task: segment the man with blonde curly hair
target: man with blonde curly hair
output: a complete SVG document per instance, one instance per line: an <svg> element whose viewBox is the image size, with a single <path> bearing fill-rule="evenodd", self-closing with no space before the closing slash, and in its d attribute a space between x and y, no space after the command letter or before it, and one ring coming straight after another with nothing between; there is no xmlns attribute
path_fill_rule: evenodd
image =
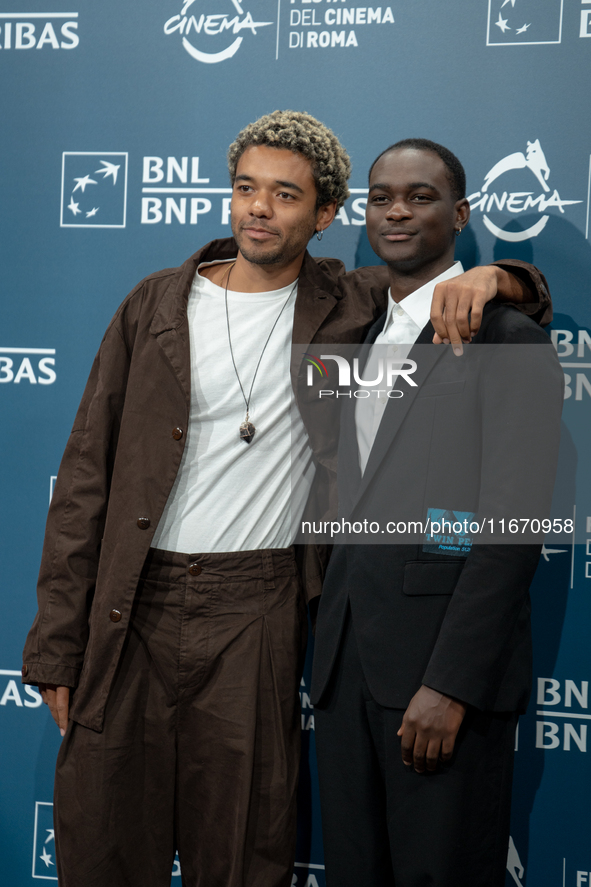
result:
<svg viewBox="0 0 591 887"><path fill-rule="evenodd" d="M351 172L350 157L333 132L307 113L288 111L276 111L246 126L239 134L228 150L228 166L232 184L234 184L238 162L246 149L254 145L261 145L283 149L303 155L311 162L317 195L316 200L316 209L336 201L338 211L349 196L348 182Z"/></svg>
<svg viewBox="0 0 591 887"><path fill-rule="evenodd" d="M295 847L295 811L299 747L299 681L306 639L305 601L319 594L323 568L322 550L292 546L293 513L304 505L291 501L291 452L298 451L302 485L326 464L336 442L317 436L301 386L301 364L291 362L291 343L358 342L386 304L385 269L364 269L347 276L338 260L311 258L305 247L315 232L320 237L348 196L349 158L333 133L306 113L275 111L243 130L229 149L233 239L213 241L178 267L149 275L125 299L109 326L92 370L61 465L49 514L38 589L39 610L25 647L23 679L39 686L64 737L57 762L54 811L58 877L62 887L166 887L177 849L186 887L289 887ZM466 305L474 304L473 318L498 283L518 299L528 290L500 268L478 271ZM460 286L446 296L448 305L466 302ZM300 412L289 410L295 396Z"/></svg>

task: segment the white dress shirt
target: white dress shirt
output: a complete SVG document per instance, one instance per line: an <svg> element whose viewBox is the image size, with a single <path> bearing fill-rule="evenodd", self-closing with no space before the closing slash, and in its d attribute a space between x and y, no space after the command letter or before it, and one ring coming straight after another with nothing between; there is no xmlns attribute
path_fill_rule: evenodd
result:
<svg viewBox="0 0 591 887"><path fill-rule="evenodd" d="M384 326L371 348L365 368L360 377L369 381L378 377L378 359L392 358L399 362L405 360L420 334L430 318L430 312L434 289L438 283L458 276L464 272L461 262L456 261L451 267L407 296L398 303L392 299L390 289L388 295L388 306ZM363 475L385 409L389 399L387 390L367 387L371 393L369 397L357 399L355 415L360 468Z"/></svg>

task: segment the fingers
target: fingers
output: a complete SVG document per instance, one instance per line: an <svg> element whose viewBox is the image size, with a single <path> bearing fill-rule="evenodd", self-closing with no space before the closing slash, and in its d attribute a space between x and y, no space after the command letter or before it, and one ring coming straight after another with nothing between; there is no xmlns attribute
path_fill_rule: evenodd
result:
<svg viewBox="0 0 591 887"><path fill-rule="evenodd" d="M62 737L64 736L67 728L69 708L69 688L61 686L56 688L56 707L57 715L56 722L58 725Z"/></svg>
<svg viewBox="0 0 591 887"><path fill-rule="evenodd" d="M48 705L50 711L53 718L60 730L61 737L64 736L67 728L69 709L69 688L55 685L39 684L39 689L44 703Z"/></svg>
<svg viewBox="0 0 591 887"><path fill-rule="evenodd" d="M469 328L470 326L470 336L473 337L478 333L482 322L484 304L489 300L485 294L480 294L473 299L470 311Z"/></svg>
<svg viewBox="0 0 591 887"><path fill-rule="evenodd" d="M445 736L441 744L440 758L443 763L448 762L452 758L457 732L457 731L452 734Z"/></svg>
<svg viewBox="0 0 591 887"><path fill-rule="evenodd" d="M402 734L400 730L397 735L402 735L401 751L403 763L408 767L413 768L417 773L436 772L440 759L444 760L441 741L437 738L429 739L426 733L419 734L407 727ZM453 752L453 739L450 747ZM451 752L445 759L451 758Z"/></svg>
<svg viewBox="0 0 591 887"><path fill-rule="evenodd" d="M413 729L403 723L402 731L401 753L403 762L406 766L411 767L413 766L414 756L414 748L416 733Z"/></svg>
<svg viewBox="0 0 591 887"><path fill-rule="evenodd" d="M425 759L428 746L428 742L424 733L418 733L415 738L412 761L414 768L417 773L424 773L426 768Z"/></svg>
<svg viewBox="0 0 591 887"><path fill-rule="evenodd" d="M431 319L437 336L440 342L447 344L451 343L455 354L459 356L463 353L462 342L468 343L470 339L470 332L469 313L471 302L471 292L458 285L450 286L450 282L442 282L435 287L431 310Z"/></svg>
<svg viewBox="0 0 591 887"><path fill-rule="evenodd" d="M56 689L54 686L46 685L43 696L42 697L48 706L54 720L59 728L59 723L57 711L56 696Z"/></svg>
<svg viewBox="0 0 591 887"><path fill-rule="evenodd" d="M442 742L438 739L429 741L426 751L425 760L426 768L428 772L435 772L441 759L441 748Z"/></svg>
<svg viewBox="0 0 591 887"><path fill-rule="evenodd" d="M466 712L467 707L465 703L427 687L422 686L412 699L403 717L402 724L397 735L401 737L401 753L403 762L408 768L412 767L418 773L432 773L436 771L440 761L447 762L452 758L457 735Z"/></svg>
<svg viewBox="0 0 591 887"><path fill-rule="evenodd" d="M430 313L430 318L435 331L434 342L439 345L447 336L447 328L443 318L445 305L445 288L439 283L434 290Z"/></svg>
<svg viewBox="0 0 591 887"><path fill-rule="evenodd" d="M471 338L469 316L472 292L463 290L453 289L445 283L445 303L443 320L447 330L447 336L454 349L454 354L462 353L462 342L469 343Z"/></svg>
<svg viewBox="0 0 591 887"><path fill-rule="evenodd" d="M434 291L431 310L431 320L435 330L434 343L452 344L454 351L459 357L463 352L462 343L469 343L479 330L482 322L484 305L497 294L497 280L496 269L489 266L474 268L456 278L437 284Z"/></svg>

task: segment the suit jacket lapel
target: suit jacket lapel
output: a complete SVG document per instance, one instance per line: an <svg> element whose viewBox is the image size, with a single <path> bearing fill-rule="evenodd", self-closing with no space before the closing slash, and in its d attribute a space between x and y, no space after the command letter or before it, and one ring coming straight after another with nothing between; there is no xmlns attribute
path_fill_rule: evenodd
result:
<svg viewBox="0 0 591 887"><path fill-rule="evenodd" d="M369 330L363 345L369 345L373 344L380 333L383 329L386 320L387 312L384 312L372 326ZM369 349L368 347L363 363L363 367L364 367L369 355Z"/></svg>
<svg viewBox="0 0 591 887"><path fill-rule="evenodd" d="M339 479L339 514L345 516L349 514L356 499L362 480L362 476L359 461L359 451L357 439L355 417L357 399L353 396L344 400L341 407L338 463L341 473ZM360 365L360 376L365 368L369 355L371 346L383 328L386 316L385 311L372 326L369 331L364 342L359 348L358 353L361 352ZM354 386L352 393L359 386Z"/></svg>
<svg viewBox="0 0 591 887"><path fill-rule="evenodd" d="M420 334L408 357L417 361L417 369L413 377L418 387L408 387L404 383L404 398L390 399L387 405L370 453L369 458L354 501L351 505L356 506L371 483L403 423L405 418L422 386L447 349L443 346L433 345L429 348L417 348L431 343L434 331L430 320Z"/></svg>

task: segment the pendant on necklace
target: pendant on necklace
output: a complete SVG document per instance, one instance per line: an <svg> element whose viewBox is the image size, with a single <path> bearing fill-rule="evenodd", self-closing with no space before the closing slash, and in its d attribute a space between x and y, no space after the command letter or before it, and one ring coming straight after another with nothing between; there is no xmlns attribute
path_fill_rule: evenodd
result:
<svg viewBox="0 0 591 887"><path fill-rule="evenodd" d="M249 444L252 440L255 434L256 430L255 426L248 419L240 425L240 439Z"/></svg>

